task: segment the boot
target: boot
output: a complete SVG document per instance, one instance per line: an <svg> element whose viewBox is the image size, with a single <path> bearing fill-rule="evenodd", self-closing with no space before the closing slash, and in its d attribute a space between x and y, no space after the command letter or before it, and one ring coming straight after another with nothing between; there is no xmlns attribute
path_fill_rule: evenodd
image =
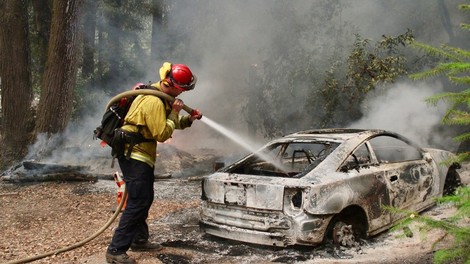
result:
<svg viewBox="0 0 470 264"><path fill-rule="evenodd" d="M132 243L130 248L131 248L132 251L158 251L162 249L164 247L157 243L153 243L149 241L146 241L142 243L135 243L137 242Z"/></svg>
<svg viewBox="0 0 470 264"><path fill-rule="evenodd" d="M112 255L111 253L107 252L106 255L106 259L107 263L122 264L136 264L137 262L133 259L131 258L125 253L117 255Z"/></svg>

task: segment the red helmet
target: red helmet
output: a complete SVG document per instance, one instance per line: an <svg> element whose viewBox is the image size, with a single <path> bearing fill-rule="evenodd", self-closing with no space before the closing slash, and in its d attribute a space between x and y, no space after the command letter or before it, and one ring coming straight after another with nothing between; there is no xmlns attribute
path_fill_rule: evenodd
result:
<svg viewBox="0 0 470 264"><path fill-rule="evenodd" d="M197 79L195 75L194 76L189 68L189 67L183 64L172 64L171 69L171 70L168 74L166 80L170 85L176 87L176 88L181 90L186 91L194 89Z"/></svg>

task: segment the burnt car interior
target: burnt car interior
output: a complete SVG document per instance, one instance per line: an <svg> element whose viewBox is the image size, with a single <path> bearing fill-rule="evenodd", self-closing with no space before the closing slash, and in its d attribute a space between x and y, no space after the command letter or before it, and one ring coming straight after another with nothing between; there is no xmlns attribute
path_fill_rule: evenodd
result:
<svg viewBox="0 0 470 264"><path fill-rule="evenodd" d="M340 167L340 171L345 172L352 170L358 171L362 168L367 168L371 166L387 163L403 162L422 159L423 157L422 151L409 143L397 138L390 136L379 136L373 138L359 146L344 162Z"/></svg>
<svg viewBox="0 0 470 264"><path fill-rule="evenodd" d="M314 168L337 147L338 143L313 141L305 142L299 142L294 141L290 142L276 143L253 154L241 162L227 168L224 172L232 173L265 176L294 177L301 177Z"/></svg>

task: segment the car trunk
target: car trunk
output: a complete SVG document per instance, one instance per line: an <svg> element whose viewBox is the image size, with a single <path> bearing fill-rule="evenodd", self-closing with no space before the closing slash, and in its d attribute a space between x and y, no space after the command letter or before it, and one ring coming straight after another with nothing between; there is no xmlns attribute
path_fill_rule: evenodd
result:
<svg viewBox="0 0 470 264"><path fill-rule="evenodd" d="M234 178L230 177L215 177L211 178L208 178L203 181L203 186L205 195L208 201L213 203L238 206L250 208L282 211L283 209L284 185L274 183L266 178L261 181L250 180L250 177L244 177L244 181L238 177Z"/></svg>

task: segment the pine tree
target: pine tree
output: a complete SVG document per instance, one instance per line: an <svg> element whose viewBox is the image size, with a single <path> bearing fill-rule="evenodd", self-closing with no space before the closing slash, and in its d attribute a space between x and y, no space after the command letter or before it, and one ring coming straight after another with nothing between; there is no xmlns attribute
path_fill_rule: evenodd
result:
<svg viewBox="0 0 470 264"><path fill-rule="evenodd" d="M427 99L430 104L436 104L440 101L446 101L451 103L443 119L443 124L469 126L470 124L470 87L467 87L470 83L470 51L445 45L438 48L414 41L411 45L434 56L441 57L444 61L431 69L410 75L413 80L427 78L439 75L445 75L452 83L460 85L467 88L459 92L447 92L437 94ZM404 227L412 221L417 221L424 224L424 230L437 229L441 229L454 238L453 243L450 247L436 251L434 255L434 263L470 263L470 227L466 226L462 226L462 222L470 218L470 186L457 188L455 194L438 199L438 203L452 203L457 207L457 212L452 217L442 220L438 220L425 216L421 216L413 212L406 212L410 216L396 227ZM457 154L456 159L446 161L449 163L460 162L470 159L470 151L465 151ZM461 142L470 140L470 132L455 137L455 140ZM463 4L458 7L466 12L470 10L470 4ZM461 27L466 30L470 30L470 24L462 24Z"/></svg>
<svg viewBox="0 0 470 264"><path fill-rule="evenodd" d="M446 45L442 45L440 48L434 47L414 41L411 45L416 48L424 51L430 55L442 58L445 61L440 63L432 69L409 75L414 80L432 77L439 75L445 75L454 84L462 85L467 88L459 92L446 92L437 94L427 99L427 102L434 105L441 101L445 101L451 103L443 119L443 124L454 125L461 125L465 126L470 124L470 87L468 87L470 80L470 51ZM470 152L465 151L458 154L456 160L448 161L451 163L470 159ZM470 139L470 132L468 132L455 137L455 141L463 142ZM463 11L470 11L470 4L463 4L458 7ZM462 24L461 27L466 30L470 30L470 24Z"/></svg>

